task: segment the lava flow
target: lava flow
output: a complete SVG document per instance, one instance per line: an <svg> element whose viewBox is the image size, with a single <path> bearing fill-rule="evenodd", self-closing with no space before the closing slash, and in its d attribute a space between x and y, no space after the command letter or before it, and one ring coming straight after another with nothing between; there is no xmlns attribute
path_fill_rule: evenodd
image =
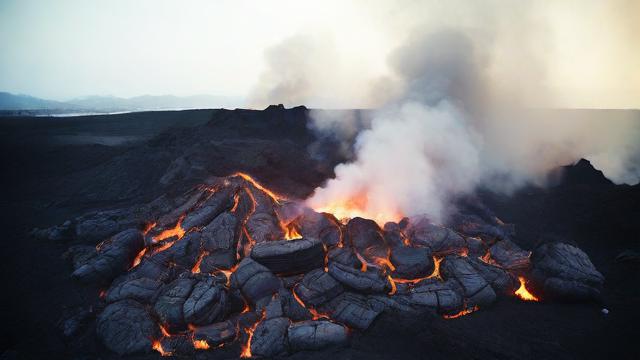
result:
<svg viewBox="0 0 640 360"><path fill-rule="evenodd" d="M528 291L525 284L526 284L526 279L521 276L519 277L520 287L515 291L515 295L519 297L521 299L525 301L539 301L539 298L534 295Z"/></svg>
<svg viewBox="0 0 640 360"><path fill-rule="evenodd" d="M164 230L159 234L153 237L153 243L175 236L179 239L181 239L184 235L186 231L183 229L181 225L185 215L182 215L178 220L176 226L173 228Z"/></svg>
<svg viewBox="0 0 640 360"><path fill-rule="evenodd" d="M476 306L474 306L470 308L466 308L455 314L448 315L444 315L442 316L446 319L453 319L467 315L478 310L479 308Z"/></svg>

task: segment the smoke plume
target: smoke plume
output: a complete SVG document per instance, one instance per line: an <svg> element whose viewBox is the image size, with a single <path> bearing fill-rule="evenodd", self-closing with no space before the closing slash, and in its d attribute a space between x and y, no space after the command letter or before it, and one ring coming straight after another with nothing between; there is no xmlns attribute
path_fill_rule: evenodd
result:
<svg viewBox="0 0 640 360"><path fill-rule="evenodd" d="M388 71L380 75L358 70L356 65L342 62L335 48L313 38L293 38L275 47L267 54L270 82L261 81L256 94L263 94L261 101L284 102L290 105L317 103L318 98L329 99L333 96L376 108L365 113L314 111L311 127L320 138L330 136L343 141L340 150L354 159L335 168L335 177L316 190L306 203L317 210L331 212L340 217L364 216L382 222L425 213L435 221L444 221L452 198L484 187L499 192L510 192L526 184L544 185L551 169L577 161L582 157L589 159L615 182L637 183L640 178L640 120L637 111L594 111L542 110L541 106L554 106L558 97L548 85L550 78L557 70L544 57L550 38L547 27L534 4L522 3L505 10L472 6L472 16L465 11L455 12L456 22L445 16L426 24L417 22L405 12L396 21L414 26L411 31L394 29L404 35L402 43L387 54ZM296 41L301 41L306 49L298 60L291 54ZM444 5L436 14L448 14L451 8ZM279 64L280 60L289 62L284 68ZM358 95L351 95L356 84Z"/></svg>

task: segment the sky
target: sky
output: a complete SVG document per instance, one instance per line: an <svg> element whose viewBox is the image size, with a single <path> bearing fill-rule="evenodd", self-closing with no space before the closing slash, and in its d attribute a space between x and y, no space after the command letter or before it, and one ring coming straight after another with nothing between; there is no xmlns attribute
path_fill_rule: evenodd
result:
<svg viewBox="0 0 640 360"><path fill-rule="evenodd" d="M499 1L495 0L465 1L245 1L172 1L146 0L74 1L0 0L0 90L58 100L93 95L133 96L170 94L182 96L206 94L244 97L251 106L263 106L267 102L303 102L310 106L341 107L368 107L376 105L375 97L385 93L384 81L389 77L389 55L409 36L417 30L435 30L440 27L463 29L491 47L493 81L520 81L524 96L532 106L595 108L640 108L640 2L620 0ZM294 99L272 87L284 80L295 83L288 90L301 90Z"/></svg>

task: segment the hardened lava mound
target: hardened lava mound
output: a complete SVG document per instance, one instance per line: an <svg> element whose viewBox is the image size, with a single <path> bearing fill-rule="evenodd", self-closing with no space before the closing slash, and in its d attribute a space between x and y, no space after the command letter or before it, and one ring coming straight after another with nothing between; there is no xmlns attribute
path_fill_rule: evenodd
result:
<svg viewBox="0 0 640 360"><path fill-rule="evenodd" d="M240 173L224 178L215 178L177 198L163 196L144 206L89 214L50 229L34 231L34 235L51 239L73 239L82 245L73 245L66 254L74 265L73 278L84 284L98 285L103 289L96 319L96 335L108 349L120 355L157 351L164 355L187 355L202 351L235 351L242 357L268 357L349 344L349 336L357 331L364 332L381 313L434 312L446 318L456 318L490 305L500 297L517 297L527 301L598 300L604 279L581 250L564 242L547 242L530 252L520 249L512 240L515 228L483 213L456 214L446 226L432 223L427 217L418 216L380 226L374 221L361 218L339 220L330 214L316 212L270 191L245 174ZM64 333L72 336L80 321L76 315L65 322Z"/></svg>

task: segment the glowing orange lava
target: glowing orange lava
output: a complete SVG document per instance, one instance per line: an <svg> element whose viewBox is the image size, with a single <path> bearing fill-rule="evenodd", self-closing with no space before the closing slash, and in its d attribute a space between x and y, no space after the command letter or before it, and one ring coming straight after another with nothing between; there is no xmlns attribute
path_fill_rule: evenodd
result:
<svg viewBox="0 0 640 360"><path fill-rule="evenodd" d="M255 187L263 192L267 195L275 202L280 205L280 200L286 199L284 197L277 194L276 194L263 186L247 174L240 172L238 172L231 176L238 176L249 182Z"/></svg>
<svg viewBox="0 0 640 360"><path fill-rule="evenodd" d="M145 254L146 254L147 248L144 248L144 249L140 251L134 260L132 266L132 268L135 267L140 264L141 261Z"/></svg>
<svg viewBox="0 0 640 360"><path fill-rule="evenodd" d="M539 301L539 298L529 292L525 286L526 280L524 277L520 276L519 278L520 284L520 288L515 291L515 295L519 297L521 299L525 301Z"/></svg>
<svg viewBox="0 0 640 360"><path fill-rule="evenodd" d="M148 222L143 230L143 234L145 235L156 226L156 222L150 222L149 224Z"/></svg>
<svg viewBox="0 0 640 360"><path fill-rule="evenodd" d="M157 242L174 236L177 236L178 239L180 239L184 236L185 232L185 231L181 226L182 221L186 215L182 215L179 219L175 227L170 229L167 229L163 231L159 234L153 237L153 242Z"/></svg>
<svg viewBox="0 0 640 360"><path fill-rule="evenodd" d="M471 308L466 308L459 312L455 314L449 315L444 315L442 316L446 319L454 319L463 316L467 315L478 310L479 309L478 306L474 306Z"/></svg>
<svg viewBox="0 0 640 360"><path fill-rule="evenodd" d="M266 314L267 313L263 310L261 318L251 327L245 329L248 335L248 338L246 343L242 348L242 350L240 356L242 358L250 358L252 357L251 348L251 341L255 330L261 321L265 318Z"/></svg>
<svg viewBox="0 0 640 360"><path fill-rule="evenodd" d="M237 209L239 202L239 198L240 198L238 193L237 193L235 194L234 195L234 204L230 212L235 213L235 212Z"/></svg>
<svg viewBox="0 0 640 360"><path fill-rule="evenodd" d="M209 349L210 347L206 340L194 340L193 343L195 349Z"/></svg>
<svg viewBox="0 0 640 360"><path fill-rule="evenodd" d="M164 337L170 337L171 335L168 331L163 325L159 325L161 332L162 333Z"/></svg>
<svg viewBox="0 0 640 360"><path fill-rule="evenodd" d="M161 354L161 356L170 356L173 354L170 352L168 352L163 349L162 346L161 342L159 340L155 340L152 345L152 348Z"/></svg>
<svg viewBox="0 0 640 360"><path fill-rule="evenodd" d="M209 255L210 254L206 251L202 251L199 256L191 271L193 274L200 273L200 266L202 261L205 256Z"/></svg>
<svg viewBox="0 0 640 360"><path fill-rule="evenodd" d="M397 290L396 285L394 281L389 274L387 277L390 283L392 288L388 294L389 295L393 295L395 294Z"/></svg>
<svg viewBox="0 0 640 360"><path fill-rule="evenodd" d="M289 222L288 224L284 224L283 222L280 222L280 225L285 235L284 236L285 240L290 240L299 239L303 238L299 231L299 225L294 221Z"/></svg>

